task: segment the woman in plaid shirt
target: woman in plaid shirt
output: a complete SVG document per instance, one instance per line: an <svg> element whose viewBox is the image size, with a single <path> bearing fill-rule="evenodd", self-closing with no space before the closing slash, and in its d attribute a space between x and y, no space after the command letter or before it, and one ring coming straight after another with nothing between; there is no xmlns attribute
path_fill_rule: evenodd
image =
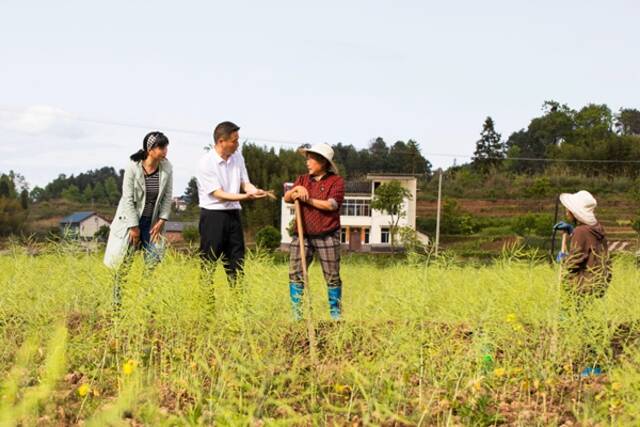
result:
<svg viewBox="0 0 640 427"><path fill-rule="evenodd" d="M306 164L310 174L298 176L293 188L285 193L284 198L285 202L292 203L296 200L300 201L304 232L304 241L307 266L311 263L314 253L317 255L328 287L328 297L330 314L333 319L339 320L341 313L342 283L340 277L340 210L344 197L344 179L337 174L337 168L333 160L333 149L327 144L318 144L300 151L306 156ZM301 302L304 289L301 259L298 236L295 235L289 247L290 261L289 277L290 281L290 295L295 319L299 320L302 316Z"/></svg>

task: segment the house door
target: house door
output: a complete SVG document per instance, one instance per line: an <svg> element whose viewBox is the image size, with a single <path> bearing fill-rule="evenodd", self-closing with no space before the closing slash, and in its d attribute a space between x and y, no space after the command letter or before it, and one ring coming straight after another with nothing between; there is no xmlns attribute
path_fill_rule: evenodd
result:
<svg viewBox="0 0 640 427"><path fill-rule="evenodd" d="M350 229L349 240L349 250L352 251L360 251L361 249L361 229L359 228L354 228L356 227Z"/></svg>

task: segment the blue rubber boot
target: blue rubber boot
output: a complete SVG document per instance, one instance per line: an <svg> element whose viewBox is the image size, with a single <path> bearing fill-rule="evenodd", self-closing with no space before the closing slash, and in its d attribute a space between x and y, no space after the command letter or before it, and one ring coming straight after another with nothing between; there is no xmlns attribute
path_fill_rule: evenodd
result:
<svg viewBox="0 0 640 427"><path fill-rule="evenodd" d="M602 371L600 367L596 366L590 367L592 366L585 368L580 374L582 378L584 378L592 376L597 376L602 374Z"/></svg>
<svg viewBox="0 0 640 427"><path fill-rule="evenodd" d="M302 284L296 283L290 283L289 287L290 291L290 297L291 301L294 320L298 321L302 319L302 301L303 293L304 289Z"/></svg>
<svg viewBox="0 0 640 427"><path fill-rule="evenodd" d="M342 290L341 286L336 287L328 286L328 299L329 305L330 315L333 320L340 320L341 314L341 304Z"/></svg>

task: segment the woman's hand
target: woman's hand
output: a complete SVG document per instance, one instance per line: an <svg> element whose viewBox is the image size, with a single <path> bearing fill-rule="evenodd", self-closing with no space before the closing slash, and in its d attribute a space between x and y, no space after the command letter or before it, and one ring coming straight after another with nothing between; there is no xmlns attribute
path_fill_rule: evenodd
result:
<svg viewBox="0 0 640 427"><path fill-rule="evenodd" d="M150 233L151 241L155 243L156 242L157 242L163 230L165 222L167 222L163 219L158 219L158 220L152 228L151 227Z"/></svg>
<svg viewBox="0 0 640 427"><path fill-rule="evenodd" d="M309 198L309 194L307 189L303 186L295 186L293 190L292 196L293 200L297 200L298 199L303 202L306 202Z"/></svg>
<svg viewBox="0 0 640 427"><path fill-rule="evenodd" d="M134 227L129 228L129 240L131 244L135 247L139 247L138 246L140 242L140 230L138 226Z"/></svg>

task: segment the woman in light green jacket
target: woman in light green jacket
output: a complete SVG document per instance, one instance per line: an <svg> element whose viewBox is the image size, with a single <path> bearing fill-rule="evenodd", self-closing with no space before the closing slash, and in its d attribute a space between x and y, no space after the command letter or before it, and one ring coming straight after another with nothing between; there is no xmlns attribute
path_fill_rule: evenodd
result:
<svg viewBox="0 0 640 427"><path fill-rule="evenodd" d="M160 261L164 249L163 232L165 222L169 219L172 199L172 166L166 158L169 139L160 132L150 132L143 140L143 148L129 157L132 161L125 170L121 198L111 226L103 263L116 270L116 282L114 293L116 304L119 304L120 294L119 276L126 274L127 267L135 250L141 248L144 253L145 262L149 265L153 265Z"/></svg>

